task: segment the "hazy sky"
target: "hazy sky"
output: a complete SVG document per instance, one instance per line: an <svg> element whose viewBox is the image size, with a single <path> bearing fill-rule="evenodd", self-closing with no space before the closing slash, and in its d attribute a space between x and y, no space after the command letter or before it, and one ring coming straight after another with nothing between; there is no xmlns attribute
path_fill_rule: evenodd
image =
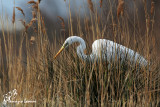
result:
<svg viewBox="0 0 160 107"><path fill-rule="evenodd" d="M53 20L58 17L56 16L62 16L60 17L66 18L68 17L69 7L69 1L70 1L70 5L72 13L72 15L76 13L74 12L78 12L82 18L84 16L84 12L86 13L88 12L87 1L87 0L66 0L66 2L63 0L41 0L40 7L41 11L42 11L48 15L51 20ZM5 24L3 24L5 28L5 30L8 24L9 30L10 28L11 30L13 26L11 22L12 22L12 16L14 4L14 0L0 0L0 30L2 27L2 23L5 23ZM26 3L30 0L15 0L15 7L21 7L26 15L26 20L32 19L31 18L31 5L30 5ZM15 11L16 15L16 25L17 29L23 28L22 24L18 21L21 19L24 19L23 15L17 10ZM98 1L96 0L91 0L94 1ZM6 23L9 23L7 24Z"/></svg>

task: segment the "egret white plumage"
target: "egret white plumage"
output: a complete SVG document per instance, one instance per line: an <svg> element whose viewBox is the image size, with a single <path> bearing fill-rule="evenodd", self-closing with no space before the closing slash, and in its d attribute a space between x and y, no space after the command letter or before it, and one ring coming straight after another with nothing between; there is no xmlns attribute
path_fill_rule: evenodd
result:
<svg viewBox="0 0 160 107"><path fill-rule="evenodd" d="M139 63L138 64L141 66L147 66L148 62L145 58L136 52L126 47L112 41L104 39L101 39L95 40L93 44L92 45L92 53L89 55L85 55L84 52L85 48L86 50L86 45L84 40L80 37L76 36L71 36L66 39L63 45L59 51L55 56L54 58L56 58L62 51L64 49L73 43L78 42L81 44L77 47L77 53L80 58L85 61L89 61L92 62L96 61L101 58L103 62L104 61L108 61L106 62L111 63L111 61L115 61L115 60L120 58L122 63L125 59L129 61L133 64Z"/></svg>

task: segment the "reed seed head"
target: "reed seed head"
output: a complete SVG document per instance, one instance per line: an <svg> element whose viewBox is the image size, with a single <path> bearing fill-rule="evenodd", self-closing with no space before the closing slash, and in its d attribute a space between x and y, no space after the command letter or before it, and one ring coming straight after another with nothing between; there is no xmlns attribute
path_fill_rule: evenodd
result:
<svg viewBox="0 0 160 107"><path fill-rule="evenodd" d="M88 1L89 8L94 14L94 10L92 0L86 0Z"/></svg>
<svg viewBox="0 0 160 107"><path fill-rule="evenodd" d="M13 12L12 21L13 25L15 21L15 7L13 7Z"/></svg>
<svg viewBox="0 0 160 107"><path fill-rule="evenodd" d="M17 9L17 10L21 11L21 12L23 15L24 17L25 15L23 11L20 7L16 7Z"/></svg>

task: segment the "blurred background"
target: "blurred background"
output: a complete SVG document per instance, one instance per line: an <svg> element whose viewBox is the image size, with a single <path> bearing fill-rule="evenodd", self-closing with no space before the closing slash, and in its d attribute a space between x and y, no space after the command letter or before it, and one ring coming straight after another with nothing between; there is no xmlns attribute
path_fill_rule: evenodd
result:
<svg viewBox="0 0 160 107"><path fill-rule="evenodd" d="M56 24L55 22L57 21L57 16L60 16L67 20L69 13L69 6L74 17L76 15L76 11L82 18L84 17L84 13L89 13L87 5L87 0L71 0L69 3L69 0L63 1L65 0L42 0L39 6L43 16L48 20L45 21L49 22L47 24L48 27L50 27ZM3 22L3 23L7 23L5 22L8 21L8 24L11 31L12 23L12 17L14 5L16 7L21 7L26 15L25 20L29 20L28 21L32 19L32 15L31 10L32 10L31 5L27 4L28 1L31 1L29 0L22 1L18 0L11 0L7 1L5 0L1 0L0 12L1 18ZM15 11L16 17L17 30L18 30L22 29L21 22L18 20L25 18L20 13L18 10ZM6 30L6 25L5 28Z"/></svg>

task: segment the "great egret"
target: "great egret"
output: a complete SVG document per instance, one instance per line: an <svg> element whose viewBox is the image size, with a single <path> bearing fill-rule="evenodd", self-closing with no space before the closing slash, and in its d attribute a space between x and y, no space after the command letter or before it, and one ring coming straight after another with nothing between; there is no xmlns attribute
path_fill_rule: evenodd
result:
<svg viewBox="0 0 160 107"><path fill-rule="evenodd" d="M101 58L103 62L104 61L108 61L108 63L111 63L111 61L115 61L115 60L120 58L122 63L125 59L131 62L131 64L135 64L137 63L141 66L147 66L148 62L145 58L136 52L126 47L112 41L104 39L99 39L95 41L94 42L92 45L92 53L89 55L85 55L84 52L85 48L86 50L86 45L84 40L80 37L76 36L71 36L66 39L63 45L56 55L55 55L54 59L61 53L63 49L64 49L70 45L75 42L79 42L80 44L77 48L77 53L80 58L85 61L89 61L92 62L96 60L96 61Z"/></svg>

